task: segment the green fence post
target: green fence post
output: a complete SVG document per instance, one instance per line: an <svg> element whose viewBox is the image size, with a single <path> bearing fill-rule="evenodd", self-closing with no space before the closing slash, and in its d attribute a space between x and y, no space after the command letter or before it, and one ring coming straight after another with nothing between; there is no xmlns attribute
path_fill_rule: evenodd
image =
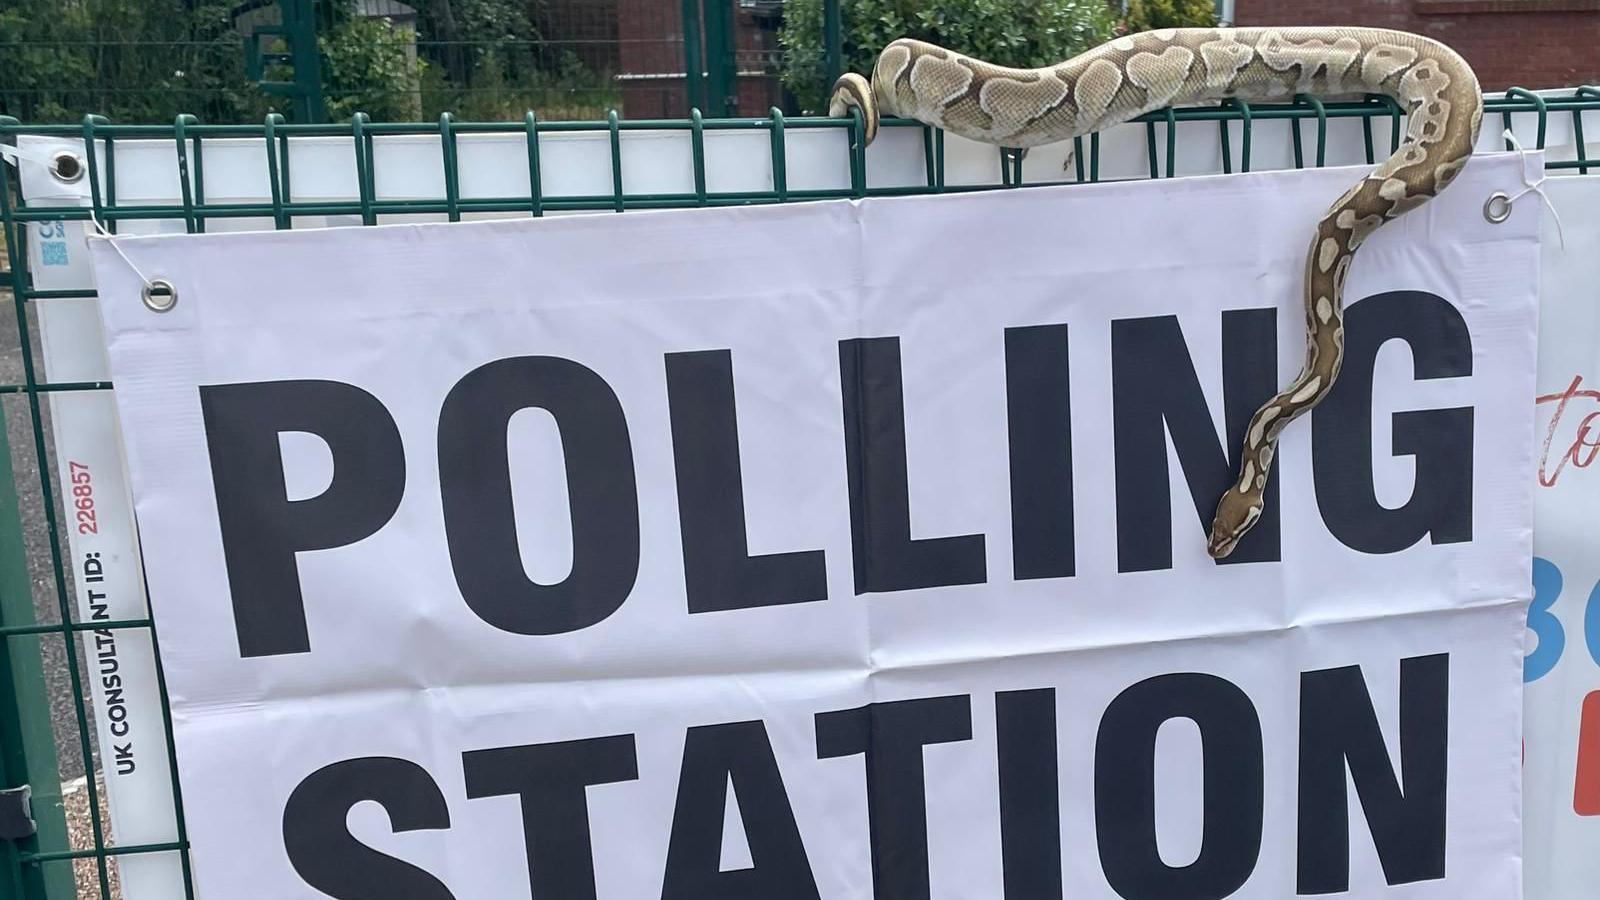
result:
<svg viewBox="0 0 1600 900"><path fill-rule="evenodd" d="M292 62L297 118L301 122L318 123L326 121L315 13L315 0L281 0L283 23L288 33Z"/></svg>
<svg viewBox="0 0 1600 900"><path fill-rule="evenodd" d="M702 54L700 25L701 7L699 0L683 0L682 6L686 102L689 110L706 109L704 66Z"/></svg>
<svg viewBox="0 0 1600 900"><path fill-rule="evenodd" d="M297 123L320 123L326 120L316 22L317 0L277 0L281 24L256 27L245 37L246 76L266 93L290 98ZM268 79L268 67L289 67L292 81L280 81ZM282 40L284 52L263 49L264 43Z"/></svg>
<svg viewBox="0 0 1600 900"><path fill-rule="evenodd" d="M731 0L711 0L706 4L704 14L706 66L708 74L708 109L716 115L725 117L738 116L738 95L735 34Z"/></svg>
<svg viewBox="0 0 1600 900"><path fill-rule="evenodd" d="M59 851L70 847L62 801L60 777L38 635L0 636L0 784L7 788L30 785L32 814L38 832L18 842L0 841L0 893L8 897L20 889L19 900L69 900L76 895L71 865L22 864L20 853L37 853L41 847ZM0 421L0 628L28 627L36 624L18 500L5 428Z"/></svg>

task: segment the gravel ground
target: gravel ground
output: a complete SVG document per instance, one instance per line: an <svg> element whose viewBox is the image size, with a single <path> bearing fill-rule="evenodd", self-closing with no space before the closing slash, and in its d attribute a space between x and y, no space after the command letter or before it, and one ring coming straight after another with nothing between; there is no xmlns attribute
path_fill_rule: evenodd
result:
<svg viewBox="0 0 1600 900"><path fill-rule="evenodd" d="M63 798L69 833L73 847L84 848L94 847L92 821L89 812L88 792L84 779L80 778L63 786ZM102 900L99 886L98 867L93 860L80 860L74 865L78 900ZM115 858L108 861L107 870L111 900L120 900L121 894ZM106 789L103 773L97 773L96 785L102 823L110 821L106 806Z"/></svg>

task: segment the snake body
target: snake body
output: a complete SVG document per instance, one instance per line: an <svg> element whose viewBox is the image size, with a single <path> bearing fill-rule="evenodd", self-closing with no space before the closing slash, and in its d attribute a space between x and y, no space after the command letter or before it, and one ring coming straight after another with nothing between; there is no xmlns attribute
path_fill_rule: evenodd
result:
<svg viewBox="0 0 1600 900"><path fill-rule="evenodd" d="M1211 557L1227 557L1263 513L1265 489L1280 432L1326 397L1339 373L1344 354L1343 287L1355 251L1377 227L1432 198L1461 172L1477 140L1483 102L1475 74L1459 55L1439 42L1406 32L1358 27L1302 28L1169 29L1124 36L1054 66L1031 69L1002 68L922 41L901 38L881 50L870 81L853 73L839 78L830 101L830 116L860 109L869 143L876 134L880 116L908 117L973 140L1021 150L1099 131L1159 108L1235 98L1248 101L1282 101L1301 93L1324 97L1385 95L1398 102L1409 118L1406 134L1395 152L1335 202L1318 224L1307 258L1305 297L1308 348L1302 372L1254 414L1245 434L1236 483L1220 499L1207 546Z"/></svg>

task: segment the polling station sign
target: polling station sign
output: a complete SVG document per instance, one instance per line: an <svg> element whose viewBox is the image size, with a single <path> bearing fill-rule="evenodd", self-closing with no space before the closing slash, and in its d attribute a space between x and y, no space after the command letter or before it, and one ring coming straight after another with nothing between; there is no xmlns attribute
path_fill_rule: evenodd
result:
<svg viewBox="0 0 1600 900"><path fill-rule="evenodd" d="M1224 564L1205 555L1205 531L1247 418L1302 362L1301 280L1310 225L1362 172L1350 169L894 199L443 225L122 239L93 249L152 602L159 625L197 883L202 897L471 898L931 898L1510 897L1520 891L1521 678L1529 577L1539 210L1524 202L1500 225L1480 214L1487 195L1519 185L1515 158L1478 158L1444 196L1373 236L1351 269L1346 362L1334 395L1285 434L1266 517ZM173 283L178 301L163 313L141 303L141 275Z"/></svg>

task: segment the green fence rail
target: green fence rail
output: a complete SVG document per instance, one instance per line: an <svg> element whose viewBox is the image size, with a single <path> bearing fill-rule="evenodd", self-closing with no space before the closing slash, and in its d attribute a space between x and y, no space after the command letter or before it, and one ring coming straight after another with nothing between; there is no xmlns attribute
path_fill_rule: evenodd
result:
<svg viewBox="0 0 1600 900"><path fill-rule="evenodd" d="M189 848L179 795L176 842L138 846L114 845L100 814L94 777L87 778L90 835L69 844L61 815L59 752L78 753L85 772L94 773L91 714L85 701L74 636L92 629L140 629L157 638L154 619L85 623L77 621L67 580L42 397L53 392L110 390L110 382L46 382L30 346L30 305L54 300L95 297L93 290L40 290L32 285L25 249L29 222L96 219L111 231L127 220L177 220L191 233L204 231L208 220L259 216L279 229L292 228L297 216L357 215L369 226L392 214L443 214L453 222L470 213L526 213L724 206L1026 187L1022 154L998 151L1000 179L993 185L946 185L943 133L916 122L888 121L885 127L920 129L926 173L925 185L869 188L861 119L786 117L775 108L767 118L711 119L693 111L688 119L659 120L543 121L530 111L521 122L457 122L448 114L431 123L376 124L359 114L348 124L288 124L275 114L254 125L207 125L183 115L170 125L119 125L91 115L78 125L28 125L0 116L0 145L26 135L82 139L90 207L30 207L21 196L19 180L7 165L0 206L23 380L0 384L0 399L25 404L42 514L56 621L40 623L20 555L22 519L11 491L11 463L23 458L0 439L0 788L32 785L38 834L18 842L0 840L0 899L61 900L75 896L73 878L102 900L113 897L110 860L134 854L178 853L189 883ZM1398 145L1401 133L1400 109L1387 99L1328 104L1304 96L1282 105L1250 105L1235 101L1221 107L1163 110L1142 117L1149 177L1171 177L1177 169L1177 131L1181 128L1220 127L1224 171L1250 171L1253 129L1262 122L1290 120L1295 166L1322 166L1329 121L1354 118L1366 122L1365 156L1369 164ZM606 195L546 196L540 188L541 135L598 131L610 135L612 191ZM1512 114L1536 115L1536 147L1542 150L1550 120L1570 116L1576 159L1548 161L1547 168L1585 174L1600 164L1585 155L1582 113L1600 111L1600 89L1587 86L1557 97L1516 89L1486 100L1486 128L1510 127ZM523 135L531 192L517 197L461 198L456 139L469 134ZM445 181L443 196L419 200L378 200L373 149L375 138L397 135L437 136ZM695 190L682 193L629 193L621 164L622 134L636 131L678 131L690 137ZM352 142L358 196L348 201L294 201L288 151L292 141L305 137L341 137ZM120 204L116 193L116 149L125 140L169 140L176 148L183 196L178 204ZM271 200L263 203L208 203L203 179L205 143L218 138L263 141ZM724 131L766 132L772 146L772 190L724 192L707 190L705 134ZM848 134L849 188L797 191L788 187L785 134L796 129L833 129ZM39 666L40 645L48 639L62 642L77 734L74 747L58 749L49 735L49 702ZM1076 141L1075 181L1100 181L1101 143L1097 133ZM175 762L164 682L161 688L169 754ZM1387 123L1388 148L1372 135ZM1229 125L1239 124L1237 158ZM1306 124L1315 126L1309 139L1300 134Z"/></svg>

